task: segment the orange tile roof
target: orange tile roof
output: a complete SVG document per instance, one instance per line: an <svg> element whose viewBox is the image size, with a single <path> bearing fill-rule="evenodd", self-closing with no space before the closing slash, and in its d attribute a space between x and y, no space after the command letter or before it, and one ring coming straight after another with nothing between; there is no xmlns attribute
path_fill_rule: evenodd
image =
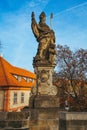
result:
<svg viewBox="0 0 87 130"><path fill-rule="evenodd" d="M32 79L36 79L36 75L33 73L27 70L13 66L9 63L2 57L0 55L0 87L3 86L16 86L14 87L21 86L19 87L23 86L26 87L31 87L35 85L35 81L34 83L30 82L28 82L22 77L26 77ZM18 81L14 76L14 75L21 76L21 81Z"/></svg>

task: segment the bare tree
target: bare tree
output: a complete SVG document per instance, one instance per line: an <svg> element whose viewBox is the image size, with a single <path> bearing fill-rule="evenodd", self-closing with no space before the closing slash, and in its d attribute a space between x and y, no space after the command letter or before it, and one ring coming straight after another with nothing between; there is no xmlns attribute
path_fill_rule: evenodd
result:
<svg viewBox="0 0 87 130"><path fill-rule="evenodd" d="M57 48L57 70L54 77L55 77L55 82L58 87L63 91L63 95L65 96L65 94L67 99L72 99L73 101L73 105L77 106L80 109L82 109L82 105L83 107L85 97L84 92L87 81L87 50L83 49L80 49L76 51L75 52L71 51L69 47L65 45L65 46L58 45Z"/></svg>

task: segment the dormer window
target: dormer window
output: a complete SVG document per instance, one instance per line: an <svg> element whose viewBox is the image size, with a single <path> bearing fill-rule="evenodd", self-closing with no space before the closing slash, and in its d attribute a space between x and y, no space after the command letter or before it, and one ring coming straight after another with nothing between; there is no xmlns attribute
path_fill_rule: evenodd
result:
<svg viewBox="0 0 87 130"><path fill-rule="evenodd" d="M25 81L26 79L26 77L22 77L24 78Z"/></svg>
<svg viewBox="0 0 87 130"><path fill-rule="evenodd" d="M12 75L17 79L18 76L16 75Z"/></svg>
<svg viewBox="0 0 87 130"><path fill-rule="evenodd" d="M30 78L30 82L34 82L34 79Z"/></svg>
<svg viewBox="0 0 87 130"><path fill-rule="evenodd" d="M27 77L23 77L25 81L29 83L29 78Z"/></svg>
<svg viewBox="0 0 87 130"><path fill-rule="evenodd" d="M14 74L13 76L19 81L21 81L21 76Z"/></svg>
<svg viewBox="0 0 87 130"><path fill-rule="evenodd" d="M34 79L32 79L33 84L34 83Z"/></svg>
<svg viewBox="0 0 87 130"><path fill-rule="evenodd" d="M21 81L21 76L19 76L17 77L18 81Z"/></svg>
<svg viewBox="0 0 87 130"><path fill-rule="evenodd" d="M19 81L23 80L21 79L23 78L27 83L32 82L33 84L34 80L34 79L29 77L17 75L15 74L11 74Z"/></svg>
<svg viewBox="0 0 87 130"><path fill-rule="evenodd" d="M27 76L26 80L28 84L29 82L30 81L28 77Z"/></svg>
<svg viewBox="0 0 87 130"><path fill-rule="evenodd" d="M30 82L32 82L32 79L30 77Z"/></svg>

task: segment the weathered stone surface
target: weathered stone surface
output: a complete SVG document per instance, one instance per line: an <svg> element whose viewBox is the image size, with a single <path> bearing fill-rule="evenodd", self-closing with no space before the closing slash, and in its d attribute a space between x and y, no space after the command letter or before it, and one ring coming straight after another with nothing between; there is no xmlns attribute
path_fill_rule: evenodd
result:
<svg viewBox="0 0 87 130"><path fill-rule="evenodd" d="M1 112L0 113L0 130L12 130L10 129L15 130L17 129L18 130L20 129L21 130L21 129L26 130L27 130L27 127L29 130L29 119L27 117L29 116L29 112L3 112L5 113Z"/></svg>
<svg viewBox="0 0 87 130"><path fill-rule="evenodd" d="M8 121L8 125L9 127L18 128L26 126L28 126L28 122L26 120L22 120L20 121Z"/></svg>
<svg viewBox="0 0 87 130"><path fill-rule="evenodd" d="M0 122L2 120L6 120L7 118L7 116L8 112L0 112Z"/></svg>
<svg viewBox="0 0 87 130"><path fill-rule="evenodd" d="M37 130L44 130L42 129L47 130L45 129L50 130L58 130L59 122L59 112L58 108L39 108L41 107L37 108L31 109L30 108L31 114L29 122L29 129L32 130L36 129Z"/></svg>
<svg viewBox="0 0 87 130"><path fill-rule="evenodd" d="M9 120L22 120L20 119L24 120L22 119L27 119L28 115L29 117L29 112L9 112L7 115L6 119Z"/></svg>
<svg viewBox="0 0 87 130"><path fill-rule="evenodd" d="M52 80L52 76L54 71L54 67L52 66L44 66L46 67L42 66L37 66L39 67L35 67L34 69L37 76L37 89L36 93L38 93L40 95L56 95L57 94L57 90L56 86L54 86L52 82L54 82ZM32 91L34 93L35 93L35 89L34 92Z"/></svg>
<svg viewBox="0 0 87 130"><path fill-rule="evenodd" d="M29 128L25 128L24 127L20 128L6 128L3 130L29 130Z"/></svg>
<svg viewBox="0 0 87 130"><path fill-rule="evenodd" d="M29 129L32 130L50 130L49 126L33 126Z"/></svg>
<svg viewBox="0 0 87 130"><path fill-rule="evenodd" d="M31 21L32 20L31 24L32 30L37 41L39 42L36 56L34 58L33 62L33 66L38 66L39 64L39 66L47 64L48 66L48 64L55 65L56 50L55 43L55 35L53 30L51 29L50 28L45 22L46 18L46 16L44 12L41 13L39 17L40 19L39 23L37 25L37 21L36 23L34 12L32 12L32 17Z"/></svg>
<svg viewBox="0 0 87 130"><path fill-rule="evenodd" d="M85 112L60 112L59 117L60 118L59 121L59 130L86 130L87 128L87 113Z"/></svg>
<svg viewBox="0 0 87 130"><path fill-rule="evenodd" d="M43 94L45 95L32 95L30 99L30 103L29 101L30 106L28 107L30 107L29 111L30 111L29 128L31 130L58 130L59 128L59 98L57 96L51 95L47 95Z"/></svg>
<svg viewBox="0 0 87 130"><path fill-rule="evenodd" d="M37 95L35 96L31 96L30 100L30 104L29 102L31 108L59 108L59 98L57 96L53 96L47 95L49 96L45 95Z"/></svg>
<svg viewBox="0 0 87 130"><path fill-rule="evenodd" d="M3 120L4 121L0 121L0 128L2 128L7 127L8 123L7 121Z"/></svg>

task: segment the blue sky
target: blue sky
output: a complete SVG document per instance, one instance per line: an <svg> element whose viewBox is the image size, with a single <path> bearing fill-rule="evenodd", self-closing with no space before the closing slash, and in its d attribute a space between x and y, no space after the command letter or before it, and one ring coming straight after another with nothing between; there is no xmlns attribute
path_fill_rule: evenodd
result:
<svg viewBox="0 0 87 130"><path fill-rule="evenodd" d="M54 16L52 20L52 27L55 33L56 37L56 44L67 45L72 49L75 50L80 48L87 49L87 0L0 0L0 40L2 44L2 49L0 49L0 52L2 52L5 59L13 65L19 67L32 71L33 71L32 61L34 56L36 55L37 48L38 44L32 32L31 27L31 12L34 11L37 22L39 22L39 15L43 10L46 14L47 18L47 23L50 27L50 13L53 13Z"/></svg>

